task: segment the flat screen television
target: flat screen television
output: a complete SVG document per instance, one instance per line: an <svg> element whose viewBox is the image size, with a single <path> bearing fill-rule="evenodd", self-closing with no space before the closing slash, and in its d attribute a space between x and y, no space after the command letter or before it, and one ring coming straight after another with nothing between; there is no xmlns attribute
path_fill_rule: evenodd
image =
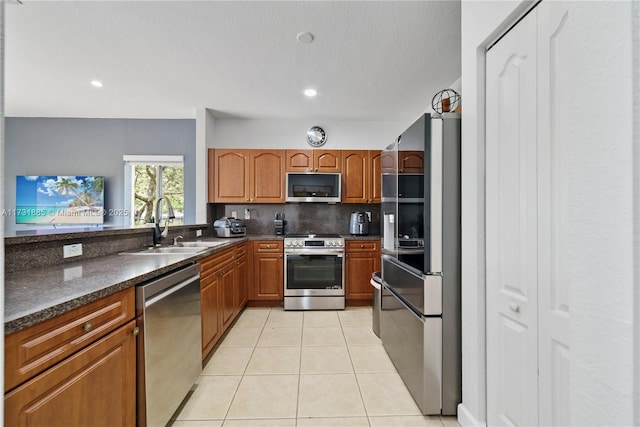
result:
<svg viewBox="0 0 640 427"><path fill-rule="evenodd" d="M100 176L16 176L16 208L15 212L16 224L103 224L104 198L104 177Z"/></svg>

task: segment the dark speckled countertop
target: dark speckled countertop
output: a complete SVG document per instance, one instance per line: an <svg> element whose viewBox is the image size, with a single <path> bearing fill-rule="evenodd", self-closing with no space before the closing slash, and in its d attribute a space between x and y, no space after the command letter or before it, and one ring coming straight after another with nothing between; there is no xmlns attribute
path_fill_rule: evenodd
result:
<svg viewBox="0 0 640 427"><path fill-rule="evenodd" d="M174 254L147 256L124 254L114 254L71 263L62 264L11 273L5 275L5 335L7 335L124 289L134 286L186 265L193 264L198 259L228 248L247 239L225 239L229 243L194 254Z"/></svg>
<svg viewBox="0 0 640 427"><path fill-rule="evenodd" d="M285 236L265 235L253 235L248 238L226 239L229 243L194 254L174 254L147 256L120 254L108 255L76 262L60 264L7 274L5 278L5 335L7 335L124 289L135 286L178 268L194 263L200 258L207 256L248 240L281 240ZM356 239L373 240L380 239L380 236L352 236L345 235L344 239ZM224 240L215 238L203 240Z"/></svg>

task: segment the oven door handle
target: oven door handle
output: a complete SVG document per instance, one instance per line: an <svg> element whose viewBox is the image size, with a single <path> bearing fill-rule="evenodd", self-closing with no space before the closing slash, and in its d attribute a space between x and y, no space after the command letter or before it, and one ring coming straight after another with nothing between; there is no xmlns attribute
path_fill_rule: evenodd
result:
<svg viewBox="0 0 640 427"><path fill-rule="evenodd" d="M340 258L344 257L344 251L340 250L328 250L300 249L295 249L291 251L285 251L285 256L290 255L325 255L336 256Z"/></svg>

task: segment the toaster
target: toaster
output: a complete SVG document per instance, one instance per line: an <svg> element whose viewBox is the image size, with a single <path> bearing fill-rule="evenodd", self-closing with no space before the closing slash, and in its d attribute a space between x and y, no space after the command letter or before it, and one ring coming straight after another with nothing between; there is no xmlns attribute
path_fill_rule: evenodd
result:
<svg viewBox="0 0 640 427"><path fill-rule="evenodd" d="M227 238L234 237L246 237L246 226L245 222L234 218L223 217L214 221L213 226L216 233L217 237L223 237Z"/></svg>

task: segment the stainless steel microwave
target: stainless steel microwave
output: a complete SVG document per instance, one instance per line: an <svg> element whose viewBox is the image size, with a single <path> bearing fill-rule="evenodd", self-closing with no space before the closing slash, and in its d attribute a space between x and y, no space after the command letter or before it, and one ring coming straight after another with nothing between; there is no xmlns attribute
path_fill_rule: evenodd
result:
<svg viewBox="0 0 640 427"><path fill-rule="evenodd" d="M286 187L287 191L286 202L310 202L333 203L341 202L341 173L302 172L286 172Z"/></svg>

